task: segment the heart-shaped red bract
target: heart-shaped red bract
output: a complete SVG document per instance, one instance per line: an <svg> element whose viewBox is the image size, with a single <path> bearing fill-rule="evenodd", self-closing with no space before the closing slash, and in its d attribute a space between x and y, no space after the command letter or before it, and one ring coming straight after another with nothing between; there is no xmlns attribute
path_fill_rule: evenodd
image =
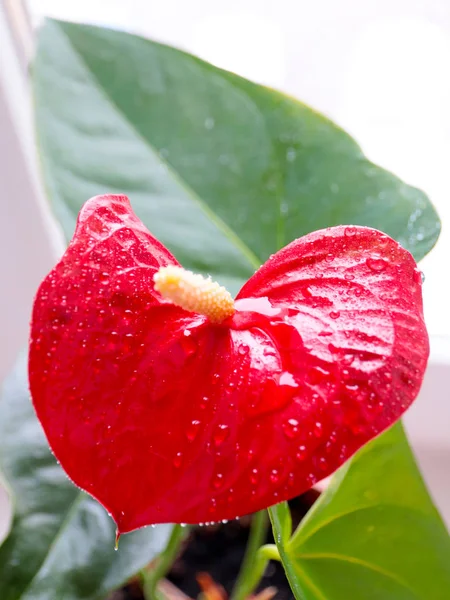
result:
<svg viewBox="0 0 450 600"><path fill-rule="evenodd" d="M30 385L34 405L53 451L70 478L104 505L111 513L121 533L152 523L218 521L250 513L299 494L335 470L360 447L397 420L418 394L428 357L428 339L422 315L421 276L411 255L385 234L366 227L341 226L319 231L298 239L271 257L249 280L236 297L236 313L220 325L170 304L154 290L153 277L158 267L178 263L134 215L126 196L98 196L87 202L80 213L75 234L63 258L40 285L34 305L29 364Z"/></svg>

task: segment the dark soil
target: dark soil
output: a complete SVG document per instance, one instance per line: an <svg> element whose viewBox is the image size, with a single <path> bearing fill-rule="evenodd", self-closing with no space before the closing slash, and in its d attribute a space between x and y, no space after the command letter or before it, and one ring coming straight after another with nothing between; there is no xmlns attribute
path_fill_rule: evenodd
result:
<svg viewBox="0 0 450 600"><path fill-rule="evenodd" d="M201 590L197 580L198 573L206 573L229 594L231 592L244 556L251 518L245 517L241 519L224 524L193 528L182 553L173 566L168 578L174 585L191 598L197 598ZM293 596L280 563L271 560L257 591L273 586L277 589L276 600L291 600ZM317 498L319 494L313 490L289 502L294 529ZM113 596L113 600L144 600L138 584L128 586ZM266 543L273 543L272 531L269 527Z"/></svg>

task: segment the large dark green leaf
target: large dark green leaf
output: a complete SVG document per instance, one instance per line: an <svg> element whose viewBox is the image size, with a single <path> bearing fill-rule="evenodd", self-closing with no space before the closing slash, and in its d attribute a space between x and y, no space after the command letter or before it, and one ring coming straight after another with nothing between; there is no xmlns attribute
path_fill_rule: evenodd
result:
<svg viewBox="0 0 450 600"><path fill-rule="evenodd" d="M143 529L121 538L119 552L114 552L114 526L112 520L98 503L75 487L67 478L50 452L44 435L35 415L29 398L25 360L22 359L16 370L5 385L0 404L0 459L2 472L10 486L15 512L10 534L0 548L0 600L92 600L104 597L108 591L117 587L143 567L164 547L170 531L170 526Z"/></svg>
<svg viewBox="0 0 450 600"><path fill-rule="evenodd" d="M446 529L430 499L406 440L402 427L398 424L359 451L334 477L330 486L317 502L290 539L290 516L284 503L270 509L276 536L277 545L293 590L298 600L447 600L450 595L450 539Z"/></svg>
<svg viewBox="0 0 450 600"><path fill-rule="evenodd" d="M186 267L209 273L234 290L272 253L296 237L321 227L349 223L369 225L386 231L412 251L418 260L432 247L439 233L439 219L424 194L367 161L354 141L338 127L300 102L221 70L183 52L129 34L49 20L40 33L37 57L34 67L34 86L37 126L45 183L67 236L71 236L78 211L87 197L108 191L128 193L134 207L151 231L166 244Z"/></svg>

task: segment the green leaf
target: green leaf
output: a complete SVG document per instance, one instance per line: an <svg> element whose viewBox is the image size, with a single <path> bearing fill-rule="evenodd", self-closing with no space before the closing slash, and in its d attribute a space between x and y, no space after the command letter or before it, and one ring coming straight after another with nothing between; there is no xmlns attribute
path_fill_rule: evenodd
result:
<svg viewBox="0 0 450 600"><path fill-rule="evenodd" d="M186 268L209 273L234 292L269 255L295 238L319 228L348 223L367 225L386 231L420 258L434 245L440 230L439 219L425 195L365 159L356 143L333 123L296 100L216 68L184 52L122 32L49 20L40 32L37 57L33 68L37 132L46 187L68 238L73 234L76 216L83 202L95 194L111 192L128 194L137 213L156 236L174 253Z"/></svg>
<svg viewBox="0 0 450 600"><path fill-rule="evenodd" d="M450 540L448 533L425 488L401 425L398 424L367 445L336 473L329 488L324 492L291 538L287 535L289 515L286 506L282 504L270 509L278 549L296 598L302 600L448 600L450 587Z"/></svg>
<svg viewBox="0 0 450 600"><path fill-rule="evenodd" d="M96 501L76 488L68 479L49 450L44 434L37 420L29 398L25 360L21 359L15 371L4 386L4 392L0 402L0 459L2 471L10 487L15 513L10 533L0 548L0 600L92 600L103 597L112 589L116 588L151 561L165 546L172 526L143 529L121 538L118 552L114 551L115 534L113 521Z"/></svg>

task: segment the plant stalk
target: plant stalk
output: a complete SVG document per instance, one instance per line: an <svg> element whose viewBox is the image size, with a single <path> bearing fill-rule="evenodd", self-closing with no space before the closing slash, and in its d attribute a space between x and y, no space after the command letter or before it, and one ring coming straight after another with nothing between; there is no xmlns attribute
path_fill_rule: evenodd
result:
<svg viewBox="0 0 450 600"><path fill-rule="evenodd" d="M249 537L243 562L231 596L231 600L246 600L256 587L261 579L263 575L269 559L262 550L261 546L265 542L269 522L266 510L263 510L253 515Z"/></svg>
<svg viewBox="0 0 450 600"><path fill-rule="evenodd" d="M188 528L183 527L179 524L175 524L166 547L164 551L159 556L154 567L149 571L142 572L143 582L143 591L145 600L161 600L157 587L159 582L169 571L179 552L181 544L188 533Z"/></svg>

